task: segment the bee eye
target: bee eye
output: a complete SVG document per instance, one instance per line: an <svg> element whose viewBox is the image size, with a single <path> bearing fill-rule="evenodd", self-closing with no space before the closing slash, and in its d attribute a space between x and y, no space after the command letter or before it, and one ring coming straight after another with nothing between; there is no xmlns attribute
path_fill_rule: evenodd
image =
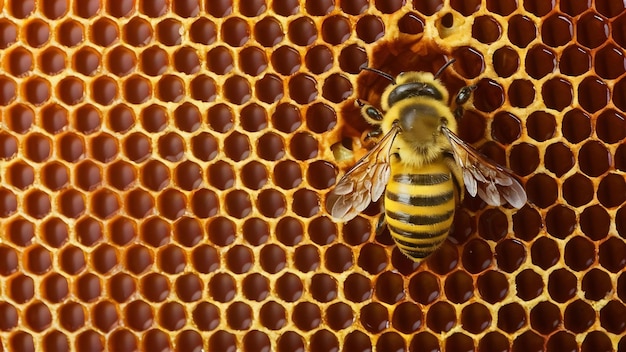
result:
<svg viewBox="0 0 626 352"><path fill-rule="evenodd" d="M440 120L440 124L443 126L447 126L448 122L447 118L443 117L441 117Z"/></svg>

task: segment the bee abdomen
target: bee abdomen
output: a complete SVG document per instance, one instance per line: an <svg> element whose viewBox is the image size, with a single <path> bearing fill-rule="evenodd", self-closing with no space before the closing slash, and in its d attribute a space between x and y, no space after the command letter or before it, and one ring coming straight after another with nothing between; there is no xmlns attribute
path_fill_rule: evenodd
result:
<svg viewBox="0 0 626 352"><path fill-rule="evenodd" d="M450 173L440 165L433 165L429 169L414 170L418 172L399 173L393 174L389 182L385 196L385 206L386 220L392 237L401 251L415 261L421 260L436 250L447 237L454 215L455 204L454 185ZM401 171L415 171L405 169Z"/></svg>

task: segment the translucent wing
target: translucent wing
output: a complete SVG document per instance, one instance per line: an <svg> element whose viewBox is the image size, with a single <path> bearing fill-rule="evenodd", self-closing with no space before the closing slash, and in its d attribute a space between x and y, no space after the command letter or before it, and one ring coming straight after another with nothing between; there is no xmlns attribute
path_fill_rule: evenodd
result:
<svg viewBox="0 0 626 352"><path fill-rule="evenodd" d="M519 209L526 203L527 199L526 194L524 189L517 179L505 168L487 159L448 129L443 126L443 131L451 145L455 160L462 169L465 186L471 196L478 196L488 204L494 206L499 206L507 202L512 206Z"/></svg>
<svg viewBox="0 0 626 352"><path fill-rule="evenodd" d="M364 210L373 201L377 201L382 195L384 191L390 175L390 151L394 140L400 129L398 126L394 125L391 130L381 139L379 143L362 158L341 178L333 190L329 192L326 198L326 208L330 215L338 219L347 221L353 218Z"/></svg>

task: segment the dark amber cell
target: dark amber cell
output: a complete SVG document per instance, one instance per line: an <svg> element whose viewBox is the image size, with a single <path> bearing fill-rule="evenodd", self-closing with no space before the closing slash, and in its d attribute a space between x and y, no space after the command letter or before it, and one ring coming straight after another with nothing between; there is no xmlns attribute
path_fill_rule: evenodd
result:
<svg viewBox="0 0 626 352"><path fill-rule="evenodd" d="M507 112L498 112L494 117L492 121L491 129L492 137L499 142L505 144L511 144L521 136L521 122L519 118L511 113Z"/></svg>
<svg viewBox="0 0 626 352"><path fill-rule="evenodd" d="M568 203L569 204L575 207L583 206L588 203L593 199L594 191L594 187L591 180L580 173L577 173L566 179L562 186L563 196Z"/></svg>
<svg viewBox="0 0 626 352"><path fill-rule="evenodd" d="M414 35L421 33L424 31L425 22L423 18L419 15L415 13L411 12L407 12L398 22L398 27L401 33L409 34Z"/></svg>
<svg viewBox="0 0 626 352"><path fill-rule="evenodd" d="M384 22L378 16L372 15L365 15L358 20L356 24L356 33L358 37L366 43L372 43L383 37L385 33L385 29Z"/></svg>
<svg viewBox="0 0 626 352"><path fill-rule="evenodd" d="M570 45L563 50L559 63L559 68L562 73L569 76L578 76L588 72L591 67L591 55L587 49L574 45Z"/></svg>
<svg viewBox="0 0 626 352"><path fill-rule="evenodd" d="M284 146L284 142L281 136L275 133L270 132L265 134L260 137L257 143L257 153L261 158L266 160L273 161L281 159L285 154Z"/></svg>
<svg viewBox="0 0 626 352"><path fill-rule="evenodd" d="M148 44L153 38L153 31L152 27L150 23L144 19L139 17L133 17L125 25L123 29L123 37L124 41L135 47L142 47Z"/></svg>
<svg viewBox="0 0 626 352"><path fill-rule="evenodd" d="M520 143L511 148L509 159L510 159L510 167L517 176L526 176L531 174L538 168L540 161L539 151L537 147L528 143Z"/></svg>
<svg viewBox="0 0 626 352"><path fill-rule="evenodd" d="M610 98L610 93L609 88L603 80L597 77L587 77L578 85L578 98L579 103L587 112L594 113L601 109L605 108Z"/></svg>
<svg viewBox="0 0 626 352"><path fill-rule="evenodd" d="M258 43L265 47L272 47L276 45L282 41L284 37L284 33L280 23L276 19L272 17L266 17L261 20L255 23L253 31L254 37Z"/></svg>
<svg viewBox="0 0 626 352"><path fill-rule="evenodd" d="M50 311L46 304L42 302L34 302L25 308L24 314L26 325L36 332L41 332L49 328L52 322L52 316Z"/></svg>
<svg viewBox="0 0 626 352"><path fill-rule="evenodd" d="M450 303L443 301L438 301L430 307L427 313L426 319L426 323L428 327L436 333L440 333L449 331L457 324L456 315L454 307Z"/></svg>
<svg viewBox="0 0 626 352"><path fill-rule="evenodd" d="M200 273L209 273L218 269L220 265L218 252L212 245L202 245L195 248L192 253L191 259L193 267ZM183 282L180 283L190 287L189 289L185 288L185 291L189 291L193 287L199 287L202 285L197 278L190 277ZM194 293L188 295L199 298L200 292L198 291L196 296L195 290ZM198 281L197 286L194 282Z"/></svg>
<svg viewBox="0 0 626 352"><path fill-rule="evenodd" d="M486 112L492 112L501 106L504 102L505 95L503 87L500 84L493 80L485 78L480 80L477 84L477 88L474 92L474 97L473 101L476 108L481 111Z"/></svg>
<svg viewBox="0 0 626 352"><path fill-rule="evenodd" d="M131 272L135 274L139 274L144 272L152 266L153 262L152 254L150 252L147 248L140 245L137 245L130 248L126 251L126 261L125 265Z"/></svg>
<svg viewBox="0 0 626 352"><path fill-rule="evenodd" d="M226 194L225 199L226 212L230 215L237 218L243 218L250 214L252 210L252 205L251 201L247 192L243 190L234 190Z"/></svg>
<svg viewBox="0 0 626 352"><path fill-rule="evenodd" d="M8 281L7 292L9 297L14 301L19 304L26 303L33 299L35 290L34 280L29 276L23 274L19 274L14 276Z"/></svg>
<svg viewBox="0 0 626 352"><path fill-rule="evenodd" d="M59 311L59 321L62 327L68 331L73 332L79 329L84 326L85 320L85 313L84 309L82 305L75 302L69 302L64 303L60 306ZM4 310L2 312L7 319L8 325L12 320L13 316L10 310L4 309L0 305L0 310Z"/></svg>
<svg viewBox="0 0 626 352"><path fill-rule="evenodd" d="M238 330L246 330L250 328L252 323L253 313L251 307L245 303L241 302L233 302L226 310L226 319L228 324L231 329Z"/></svg>
<svg viewBox="0 0 626 352"><path fill-rule="evenodd" d="M443 0L431 0L427 1L413 0L412 3L414 9L418 11L423 15L430 16L434 14L440 10L443 6Z"/></svg>
<svg viewBox="0 0 626 352"><path fill-rule="evenodd" d="M7 56L5 66L11 75L17 77L22 77L28 75L29 72L33 70L34 65L33 58L32 54L26 49L22 47L17 47L8 53Z"/></svg>
<svg viewBox="0 0 626 352"><path fill-rule="evenodd" d="M311 335L309 348L310 346L311 351L315 352L334 351L338 351L339 346L339 342L336 336L331 332L325 329L316 331L312 336Z"/></svg>
<svg viewBox="0 0 626 352"><path fill-rule="evenodd" d="M529 17L518 14L509 19L508 27L508 31L507 35L512 44L520 48L526 48L536 37L537 33L537 29L535 23Z"/></svg>
<svg viewBox="0 0 626 352"><path fill-rule="evenodd" d="M202 44L209 45L215 42L217 38L217 30L216 25L212 21L205 17L201 17L192 23L189 29L189 36L192 42Z"/></svg>
<svg viewBox="0 0 626 352"><path fill-rule="evenodd" d="M622 176L617 174L609 174L602 179L598 187L597 195L598 199L602 205L608 208L616 207L622 204L626 199L626 183Z"/></svg>
<svg viewBox="0 0 626 352"><path fill-rule="evenodd" d="M123 104L119 104L114 107L108 111L106 120L108 125L114 132L125 133L129 131L135 124L135 114L133 110L128 106Z"/></svg>
<svg viewBox="0 0 626 352"><path fill-rule="evenodd" d="M226 99L232 103L239 105L242 105L249 101L251 97L251 88L249 84L248 80L243 77L239 76L232 76L227 79L224 83L223 88L223 92Z"/></svg>
<svg viewBox="0 0 626 352"><path fill-rule="evenodd" d="M551 47L559 47L568 44L571 40L574 32L572 22L568 16L556 13L544 19L541 25L541 35L543 43Z"/></svg>
<svg viewBox="0 0 626 352"><path fill-rule="evenodd" d="M65 70L67 58L64 51L58 48L53 47L49 47L41 53L38 64L43 72L49 75L55 75L60 73Z"/></svg>
<svg viewBox="0 0 626 352"><path fill-rule="evenodd" d="M319 273L321 274L316 274L311 278L310 291L314 299L320 302L329 302L337 298L338 291L337 288L337 281L328 274Z"/></svg>
<svg viewBox="0 0 626 352"><path fill-rule="evenodd" d="M467 1L458 0L454 0L449 4L452 8L460 13L464 16L467 17L479 10L480 6L481 6L481 2L477 0Z"/></svg>
<svg viewBox="0 0 626 352"><path fill-rule="evenodd" d="M169 338L166 333L160 330L156 329L152 329L147 331L143 337L142 346L143 350L167 350L172 348Z"/></svg>
<svg viewBox="0 0 626 352"><path fill-rule="evenodd" d="M5 76L0 76L0 105L4 106L8 105L16 98L17 94L17 86L15 82L11 79Z"/></svg>
<svg viewBox="0 0 626 352"><path fill-rule="evenodd" d="M565 262L570 268L576 271L582 271L592 265L596 258L596 249L593 243L587 238L580 236L575 236L569 240L565 246L564 256Z"/></svg>
<svg viewBox="0 0 626 352"><path fill-rule="evenodd" d="M124 97L127 101L133 104L140 104L145 102L151 97L152 93L152 87L150 83L146 78L139 76L130 76L124 83L123 89Z"/></svg>
<svg viewBox="0 0 626 352"><path fill-rule="evenodd" d="M361 352L372 351L372 342L370 337L361 331L355 330L346 335L343 342L345 351Z"/></svg>
<svg viewBox="0 0 626 352"><path fill-rule="evenodd" d="M322 89L322 96L332 102L336 103L340 103L344 101L353 94L353 88L351 83L347 78L340 74L333 74L324 80L324 83Z"/></svg>
<svg viewBox="0 0 626 352"><path fill-rule="evenodd" d="M389 318L387 309L381 304L377 302L372 302L362 307L359 315L361 323L366 330L373 333L378 333L384 330L388 326L389 322Z"/></svg>
<svg viewBox="0 0 626 352"><path fill-rule="evenodd" d="M36 351L35 347L35 343L33 339L32 335L23 331L18 331L10 336L8 347L9 345L11 349L18 351L28 351L28 352L32 351ZM13 311L8 311L12 315Z"/></svg>
<svg viewBox="0 0 626 352"><path fill-rule="evenodd" d="M519 79L513 81L509 86L508 92L508 96L510 104L514 107L526 107L534 102L535 96L535 89L532 81Z"/></svg>
<svg viewBox="0 0 626 352"><path fill-rule="evenodd" d="M497 208L488 209L480 215L478 223L478 227L479 233L484 239L497 241L503 238L507 235L508 231L508 221L506 215L502 211Z"/></svg>
<svg viewBox="0 0 626 352"><path fill-rule="evenodd" d="M296 102L300 104L306 104L310 103L316 99L318 94L317 89L317 81L312 77L303 73L301 73L291 77L288 84L289 88L289 94L292 99ZM337 87L337 89L345 89L345 87Z"/></svg>
<svg viewBox="0 0 626 352"><path fill-rule="evenodd" d="M25 264L27 270L35 274L42 274L47 272L51 269L52 265L52 259L50 251L38 245L29 248L25 254L26 259Z"/></svg>
<svg viewBox="0 0 626 352"><path fill-rule="evenodd" d="M317 1L311 0L307 0L305 3L305 8L307 12L311 15L316 16L323 16L331 12L334 8L334 1L330 0Z"/></svg>
<svg viewBox="0 0 626 352"><path fill-rule="evenodd" d="M303 337L292 331L288 331L281 334L277 341L277 351L279 352L302 351L304 351L305 343Z"/></svg>
<svg viewBox="0 0 626 352"><path fill-rule="evenodd" d="M598 268L594 268L587 272L582 279L581 288L584 293L585 291L585 298L591 300L595 301L599 301L604 299L611 294L613 287L611 279L608 274L604 271Z"/></svg>
<svg viewBox="0 0 626 352"><path fill-rule="evenodd" d="M592 352L599 351L606 352L614 350L613 345L610 339L608 334L602 331L592 331L587 334L581 345L581 352Z"/></svg>
<svg viewBox="0 0 626 352"><path fill-rule="evenodd" d="M455 66L456 71L464 77L464 78L471 79L478 77L485 69L484 59L483 54L471 47L467 46L456 48L453 53L453 57L457 60Z"/></svg>
<svg viewBox="0 0 626 352"><path fill-rule="evenodd" d="M165 217L171 220L175 220L181 217L185 213L186 209L186 199L184 194L178 190L174 189L167 189L160 193L157 200L157 205L159 213Z"/></svg>
<svg viewBox="0 0 626 352"><path fill-rule="evenodd" d="M220 75L224 75L228 73L232 70L234 66L234 62L231 51L227 48L223 46L219 46L212 49L207 53L206 60L208 69L213 72ZM160 66L164 66L164 64Z"/></svg>
<svg viewBox="0 0 626 352"><path fill-rule="evenodd" d="M175 19L167 18L157 23L155 30L156 32L156 39L163 44L167 46L174 46L182 44L182 35L183 31L182 27L182 23Z"/></svg>
<svg viewBox="0 0 626 352"><path fill-rule="evenodd" d="M318 142L313 136L305 132L294 134L291 140L290 147L290 153L298 160L306 160L314 158L318 155Z"/></svg>
<svg viewBox="0 0 626 352"><path fill-rule="evenodd" d="M295 213L300 216L309 218L314 216L320 212L320 202L318 194L314 191L305 189L297 190L293 195L292 208Z"/></svg>
<svg viewBox="0 0 626 352"><path fill-rule="evenodd" d="M17 26L12 22L5 18L0 21L0 48L5 49L10 46L17 41L18 31Z"/></svg>
<svg viewBox="0 0 626 352"><path fill-rule="evenodd" d="M276 107L276 109L272 115L271 119L273 127L277 129L282 132L289 133L293 132L299 128L302 123L302 119L299 108L293 105L286 103L282 103Z"/></svg>
<svg viewBox="0 0 626 352"><path fill-rule="evenodd" d="M250 153L250 142L247 136L239 132L233 131L224 141L224 151L227 157L234 161L240 161L245 159L249 157Z"/></svg>
<svg viewBox="0 0 626 352"><path fill-rule="evenodd" d="M512 333L517 331L527 324L527 318L525 309L518 303L510 303L501 307L498 311L498 317L497 322L499 328L505 332Z"/></svg>
<svg viewBox="0 0 626 352"><path fill-rule="evenodd" d="M321 29L322 39L327 43L331 45L338 45L343 43L350 37L351 33L351 26L350 21L346 17L339 15L334 15L325 17L322 23ZM358 33L358 24L357 22L357 35Z"/></svg>
<svg viewBox="0 0 626 352"><path fill-rule="evenodd" d="M372 285L370 279L358 273L354 273L349 275L346 279L343 284L343 290L345 295L347 299L353 302L362 302L367 300L371 298L372 294Z"/></svg>
<svg viewBox="0 0 626 352"><path fill-rule="evenodd" d="M540 79L553 72L556 66L557 62L555 54L552 50L542 45L536 45L527 50L525 61L525 68L527 73L533 78Z"/></svg>
<svg viewBox="0 0 626 352"><path fill-rule="evenodd" d="M497 271L492 270L486 272L478 277L476 284L481 297L487 302L494 304L494 303L502 301L509 294L509 285L508 280L505 275Z"/></svg>
<svg viewBox="0 0 626 352"><path fill-rule="evenodd" d="M44 135L39 133L30 133L26 138L24 148L26 158L27 158L35 162L42 162L48 159L51 155L51 149L52 147L50 139ZM60 146L63 148L63 145Z"/></svg>
<svg viewBox="0 0 626 352"><path fill-rule="evenodd" d="M89 32L91 35L91 41L97 45L104 47L108 47L119 39L119 30L115 22L109 19L103 17L98 19L92 24Z"/></svg>
<svg viewBox="0 0 626 352"><path fill-rule="evenodd" d="M458 270L449 275L446 279L444 285L444 291L448 300L454 303L461 303L465 302L470 299L473 295L474 285L472 277L466 272L461 270Z"/></svg>
<svg viewBox="0 0 626 352"><path fill-rule="evenodd" d="M548 291L551 297L557 302L563 303L567 301L572 298L576 294L577 288L577 284L578 280L574 274L566 269L557 269L550 274L548 282Z"/></svg>
<svg viewBox="0 0 626 352"><path fill-rule="evenodd" d="M292 74L296 72L300 69L301 65L301 61L300 54L294 49L288 46L281 46L272 52L271 61L272 65L277 72L283 75L287 76Z"/></svg>
<svg viewBox="0 0 626 352"><path fill-rule="evenodd" d="M323 73L331 69L333 65L333 53L327 46L323 45L318 45L308 50L305 57L305 63L307 67L312 73L319 74ZM299 68L299 61L298 66Z"/></svg>
<svg viewBox="0 0 626 352"><path fill-rule="evenodd" d="M601 77L605 79L615 79L617 78L626 72L626 59L622 50L612 44L608 44L599 49L595 54L594 65L595 72Z"/></svg>
<svg viewBox="0 0 626 352"><path fill-rule="evenodd" d="M564 205L560 205L560 204L550 209L546 215L546 229L550 235L562 239L568 236L573 232L577 222L576 219L576 213L571 209Z"/></svg>
<svg viewBox="0 0 626 352"><path fill-rule="evenodd" d="M506 272L512 272L518 269L519 267L524 261L526 257L526 250L520 241L513 239L504 239L497 244L495 250L495 255L498 267Z"/></svg>
<svg viewBox="0 0 626 352"><path fill-rule="evenodd" d="M8 237L15 245L23 247L29 246L32 242L35 235L35 227L33 223L21 217L16 219L9 223L7 227L8 233Z"/></svg>
<svg viewBox="0 0 626 352"><path fill-rule="evenodd" d="M136 293L137 288L135 279L128 274L123 273L119 273L112 276L109 281L107 290L109 294L109 296L119 303L126 302L130 297Z"/></svg>
<svg viewBox="0 0 626 352"><path fill-rule="evenodd" d="M401 335L394 331L390 331L382 334L378 339L376 345L377 350L382 351L393 351L397 352L406 351L406 344L405 340Z"/></svg>
<svg viewBox="0 0 626 352"><path fill-rule="evenodd" d="M367 243L361 248L357 262L358 265L369 273L374 274L380 273L386 267L388 263L388 259L387 254L382 246L372 243Z"/></svg>
<svg viewBox="0 0 626 352"><path fill-rule="evenodd" d="M94 274L90 273L86 273L80 277L74 282L76 290L76 295L81 301L86 302L94 302L103 295L100 278Z"/></svg>
<svg viewBox="0 0 626 352"><path fill-rule="evenodd" d="M472 333L478 334L486 329L491 325L492 319L491 313L487 307L481 303L475 302L463 308L461 315L461 323L464 329Z"/></svg>
<svg viewBox="0 0 626 352"><path fill-rule="evenodd" d="M552 138L554 136L556 127L556 120L553 114L543 111L533 111L528 117L526 122L527 132L529 136L537 141L542 142Z"/></svg>
<svg viewBox="0 0 626 352"><path fill-rule="evenodd" d="M75 225L76 229L78 242L85 246L91 247L95 245L103 239L103 233L102 224L95 219L90 216L85 216L78 220Z"/></svg>
<svg viewBox="0 0 626 352"><path fill-rule="evenodd" d="M611 219L607 211L599 205L594 205L586 208L580 215L580 226L583 233L593 240L596 241L603 239L608 235ZM622 184L621 191L619 187L611 188L615 193L622 191L622 193L626 192L626 184L621 176L615 175L621 180ZM618 197L625 198L623 194ZM622 204L623 200L620 203L614 206Z"/></svg>
<svg viewBox="0 0 626 352"><path fill-rule="evenodd" d="M566 173L573 167L575 163L575 159L573 154L569 147L563 143L558 142L548 146L545 152L544 161L546 168L556 174L557 177L561 177Z"/></svg>
<svg viewBox="0 0 626 352"><path fill-rule="evenodd" d="M564 116L562 123L562 133L567 140L572 143L578 143L584 141L591 135L592 129L590 116L578 109L568 111Z"/></svg>
<svg viewBox="0 0 626 352"><path fill-rule="evenodd" d="M82 270L86 268L86 263L83 251L77 247L70 245L63 248L60 253L59 258L59 263L62 270L67 273L71 275L75 275L82 271ZM12 259L10 255L7 259ZM3 253L6 254L11 254L9 253Z"/></svg>
<svg viewBox="0 0 626 352"><path fill-rule="evenodd" d="M391 304L395 304L404 299L405 295L404 286L404 282L400 274L395 273L387 271L378 276L375 285L375 294L377 298L384 302Z"/></svg>
<svg viewBox="0 0 626 352"><path fill-rule="evenodd" d="M601 175L608 171L611 163L611 157L610 153L603 143L596 141L588 141L580 148L578 156L578 163L581 169L587 176L596 177Z"/></svg>
<svg viewBox="0 0 626 352"><path fill-rule="evenodd" d="M234 122L234 115L232 110L227 104L220 103L212 106L208 109L207 116L209 126L215 131L221 133L225 133L231 130L233 126Z"/></svg>
<svg viewBox="0 0 626 352"><path fill-rule="evenodd" d="M254 76L256 76L263 72L268 66L268 61L264 51L257 47L252 46L242 49L239 53L239 65L242 71L247 74Z"/></svg>
<svg viewBox="0 0 626 352"><path fill-rule="evenodd" d="M69 125L68 120L68 111L60 105L56 104L45 105L41 110L41 123L43 128L48 132L52 134L56 134L62 131ZM4 141L2 146L6 149L8 146Z"/></svg>
<svg viewBox="0 0 626 352"><path fill-rule="evenodd" d="M541 92L543 99L547 107L561 111L572 104L573 94L573 89L571 83L566 79L562 77L556 77L551 79L550 79L543 84Z"/></svg>
<svg viewBox="0 0 626 352"><path fill-rule="evenodd" d="M283 86L283 81L278 76L271 74L267 74L255 83L255 94L260 101L270 104L275 102L279 100L284 97Z"/></svg>
<svg viewBox="0 0 626 352"><path fill-rule="evenodd" d="M241 18L233 17L224 21L221 26L222 38L224 42L234 47L240 47L244 45L248 40L250 36L250 29L246 21Z"/></svg>
<svg viewBox="0 0 626 352"><path fill-rule="evenodd" d="M292 315L292 319L296 326L301 330L305 331L309 331L314 329L318 327L321 323L321 313L320 309L316 304L308 302L301 302L293 307Z"/></svg>
<svg viewBox="0 0 626 352"><path fill-rule="evenodd" d="M78 22L71 20L66 20L57 27L56 36L58 42L62 45L68 47L74 47L80 44L84 41L85 34L85 30L82 25Z"/></svg>
<svg viewBox="0 0 626 352"><path fill-rule="evenodd" d="M161 48L156 46L153 46L146 49L140 53L139 59L141 64L141 68L144 73L150 76L158 76L162 74L167 70L169 63L169 58L167 52ZM212 62L208 61L209 69L211 68L210 63Z"/></svg>
<svg viewBox="0 0 626 352"><path fill-rule="evenodd" d="M576 27L577 42L588 48L593 49L605 43L610 32L608 23L602 16L593 12L587 12L580 17L577 22Z"/></svg>
<svg viewBox="0 0 626 352"><path fill-rule="evenodd" d="M564 314L563 320L565 328L575 333L581 333L585 331L594 324L596 317L596 310L586 302L584 300L578 299L567 305Z"/></svg>
<svg viewBox="0 0 626 352"><path fill-rule="evenodd" d="M217 93L217 86L215 81L210 77L206 75L199 75L191 80L189 89L190 93L192 99L198 100L204 102L212 102L215 100Z"/></svg>
<svg viewBox="0 0 626 352"><path fill-rule="evenodd" d="M623 115L618 111L611 109L604 109L597 118L595 127L596 133L601 140L610 144L617 143L626 137L626 121Z"/></svg>
<svg viewBox="0 0 626 352"><path fill-rule="evenodd" d="M27 43L32 47L39 48L46 44L49 40L51 35L51 31L47 23L39 19L34 19L27 22L22 29L22 34L25 38ZM14 31L13 27L8 24L6 28L8 38L5 41L8 43L14 43Z"/></svg>
<svg viewBox="0 0 626 352"><path fill-rule="evenodd" d="M287 32L290 41L296 45L301 46L307 46L311 44L316 40L318 35L316 27L314 22L310 18L306 17L299 17L289 23Z"/></svg>
<svg viewBox="0 0 626 352"><path fill-rule="evenodd" d="M134 53L129 49L123 46L118 46L111 49L108 54L105 62L108 70L112 73L118 76L125 76L129 74L134 71L137 64L137 59Z"/></svg>
<svg viewBox="0 0 626 352"><path fill-rule="evenodd" d="M479 42L487 44L492 43L498 40L502 34L502 30L497 20L491 16L484 15L475 18L472 26L472 37L479 41Z"/></svg>
<svg viewBox="0 0 626 352"><path fill-rule="evenodd" d="M600 245L598 255L600 264L605 268L610 271L614 273L619 272L626 266L626 245L623 240L615 237L611 237Z"/></svg>
<svg viewBox="0 0 626 352"><path fill-rule="evenodd" d="M624 8L625 10L625 4L622 2L613 0L611 1L607 1L602 3L595 6L596 10L601 14L609 18L617 16L623 13Z"/></svg>
<svg viewBox="0 0 626 352"><path fill-rule="evenodd" d="M423 314L421 308L417 304L410 302L403 302L398 305L394 308L392 319L392 326L401 332L406 333L412 333L418 330L422 326L423 322Z"/></svg>
<svg viewBox="0 0 626 352"><path fill-rule="evenodd" d="M348 247L342 244L336 244L326 249L324 259L326 268L331 271L337 273L345 272L347 270L353 265L353 255L352 250Z"/></svg>
<svg viewBox="0 0 626 352"><path fill-rule="evenodd" d="M133 333L126 329L117 329L111 333L108 339L107 347L111 350L127 351L138 350L138 344L137 337Z"/></svg>
<svg viewBox="0 0 626 352"><path fill-rule="evenodd" d="M101 65L101 54L95 50L88 47L84 47L77 50L72 59L72 67L78 72L87 76L91 76L95 75L98 71Z"/></svg>
<svg viewBox="0 0 626 352"><path fill-rule="evenodd" d="M561 312L555 304L548 301L544 301L536 304L531 310L529 316L529 320L531 327L541 334L547 335L554 331L562 322Z"/></svg>
<svg viewBox="0 0 626 352"><path fill-rule="evenodd" d="M185 86L184 82L180 77L172 75L163 75L157 83L155 95L159 99L166 102L172 102L176 103L181 101L185 95ZM225 95L229 96L233 93L227 90L231 87L227 87L225 82Z"/></svg>
<svg viewBox="0 0 626 352"><path fill-rule="evenodd" d="M470 273L478 273L488 268L491 264L493 260L493 254L487 243L483 240L479 239L474 239L467 242L463 248L461 260L464 268Z"/></svg>

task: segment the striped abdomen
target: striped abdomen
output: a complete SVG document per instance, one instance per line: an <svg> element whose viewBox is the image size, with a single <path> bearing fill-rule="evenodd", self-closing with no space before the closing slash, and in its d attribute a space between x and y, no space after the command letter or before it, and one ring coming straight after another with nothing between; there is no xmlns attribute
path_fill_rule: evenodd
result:
<svg viewBox="0 0 626 352"><path fill-rule="evenodd" d="M442 162L434 163L423 167L417 168L405 165L400 162L392 163L390 178L385 192L385 213L386 221L392 237L401 251L413 260L418 261L426 257L438 248L447 237L453 220L456 203L454 192L455 188L451 173L447 166Z"/></svg>

